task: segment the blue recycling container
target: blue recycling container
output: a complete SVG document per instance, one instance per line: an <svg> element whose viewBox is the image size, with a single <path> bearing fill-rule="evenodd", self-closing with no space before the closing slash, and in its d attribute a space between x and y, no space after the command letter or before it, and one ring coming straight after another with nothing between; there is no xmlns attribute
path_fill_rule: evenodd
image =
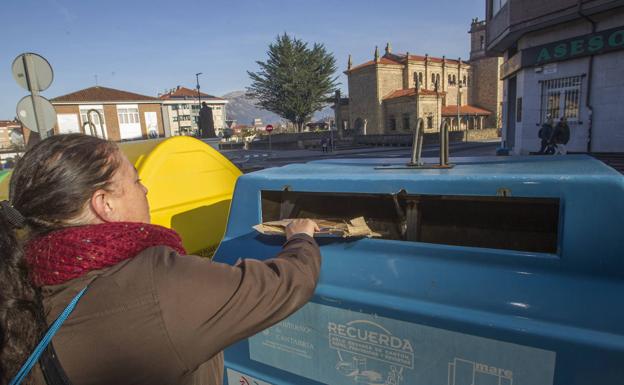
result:
<svg viewBox="0 0 624 385"><path fill-rule="evenodd" d="M266 259L277 253L284 238L259 235L251 227L259 222L290 217L349 219L363 215L371 229L382 235L377 239L318 238L323 257L320 281L312 301L284 321L225 350L226 384L437 385L554 385L621 384L624 378L624 176L597 160L583 155L555 157L534 156L451 159L456 165L450 169L402 169L405 160L389 159L327 160L263 170L238 178L226 233L214 260L234 264L238 258Z"/></svg>

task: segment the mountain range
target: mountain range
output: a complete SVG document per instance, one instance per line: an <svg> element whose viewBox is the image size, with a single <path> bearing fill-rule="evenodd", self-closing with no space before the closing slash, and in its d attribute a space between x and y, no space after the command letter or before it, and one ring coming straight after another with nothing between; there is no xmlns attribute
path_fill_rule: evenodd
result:
<svg viewBox="0 0 624 385"><path fill-rule="evenodd" d="M236 120L237 124L252 125L254 119L260 118L264 124L273 124L281 122L285 120L278 115L263 109L255 105L256 101L246 96L244 91L233 91L221 96L224 99L229 100L226 108L228 120ZM332 107L326 107L321 110L316 112L313 116L313 121L317 121L329 116L333 117L334 113Z"/></svg>

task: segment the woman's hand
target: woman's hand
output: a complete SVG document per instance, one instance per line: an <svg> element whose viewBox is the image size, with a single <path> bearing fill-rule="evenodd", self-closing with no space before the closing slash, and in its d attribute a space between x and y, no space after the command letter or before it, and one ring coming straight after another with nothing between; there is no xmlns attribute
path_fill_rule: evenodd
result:
<svg viewBox="0 0 624 385"><path fill-rule="evenodd" d="M309 219L294 219L291 223L287 225L285 229L287 241L295 234L303 233L308 235L312 237L314 236L314 232L320 230L317 224L313 221Z"/></svg>

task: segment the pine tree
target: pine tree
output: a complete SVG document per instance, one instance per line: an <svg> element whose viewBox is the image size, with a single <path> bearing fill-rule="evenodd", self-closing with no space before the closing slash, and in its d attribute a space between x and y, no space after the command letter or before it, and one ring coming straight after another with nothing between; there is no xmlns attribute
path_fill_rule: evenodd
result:
<svg viewBox="0 0 624 385"><path fill-rule="evenodd" d="M305 42L284 33L276 38L276 42L270 44L267 52L268 58L267 62L256 61L260 68L258 72L247 72L253 82L247 89L247 96L258 99L257 105L277 114L291 122L301 131L314 112L322 109L337 86L337 79L334 75L336 68L334 56L327 52L323 44L315 43L310 49Z"/></svg>

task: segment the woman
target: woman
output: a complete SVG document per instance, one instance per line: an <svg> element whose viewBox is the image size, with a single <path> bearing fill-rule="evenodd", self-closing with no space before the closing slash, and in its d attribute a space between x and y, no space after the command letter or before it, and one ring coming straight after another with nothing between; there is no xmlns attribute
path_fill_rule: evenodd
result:
<svg viewBox="0 0 624 385"><path fill-rule="evenodd" d="M88 286L86 293L53 339L53 345L61 365L73 384L221 384L223 376L223 348L256 333L288 316L302 306L313 294L320 268L320 252L312 237L317 226L310 220L296 220L287 229L287 241L276 258L267 261L245 260L231 266L192 256L186 256L179 237L174 231L150 224L147 191L140 181L134 168L114 143L88 136L73 134L50 137L34 146L18 164L11 179L10 192L11 202L3 202L0 212L0 330L1 334L0 359L2 385L10 380L38 342L42 333L79 291ZM41 371L36 370L28 379L30 383L45 384ZM25 237L20 243L15 234Z"/></svg>
<svg viewBox="0 0 624 385"><path fill-rule="evenodd" d="M566 146L569 141L570 137L570 129L565 116L562 116L559 121L555 127L552 134L552 141L556 148L555 154L562 155L566 155L567 151Z"/></svg>

